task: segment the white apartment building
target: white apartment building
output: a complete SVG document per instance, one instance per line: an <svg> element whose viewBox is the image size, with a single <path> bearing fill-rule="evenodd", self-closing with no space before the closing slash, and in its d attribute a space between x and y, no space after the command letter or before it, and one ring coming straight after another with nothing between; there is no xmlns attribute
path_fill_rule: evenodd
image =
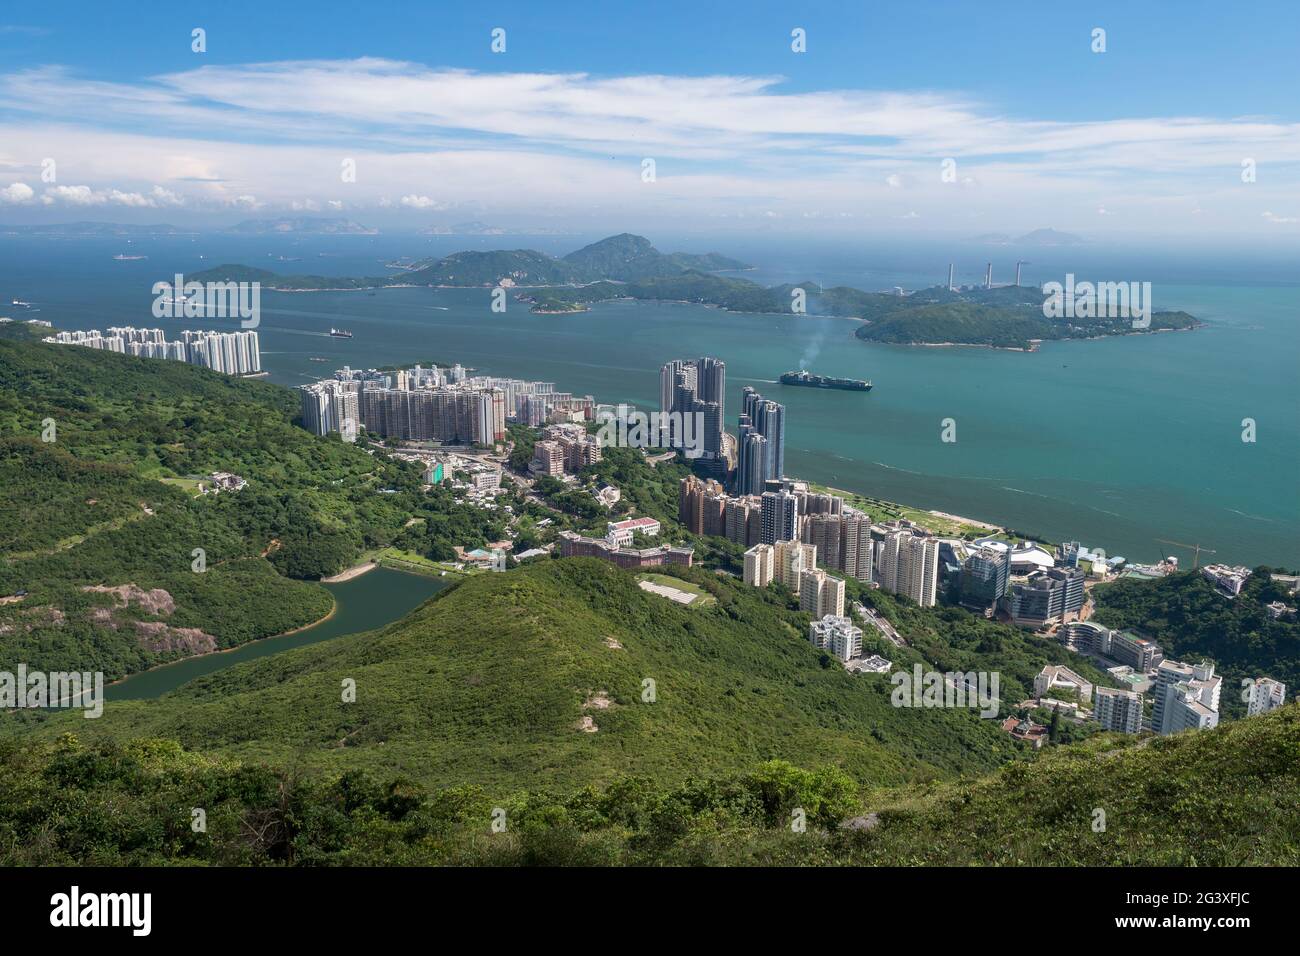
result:
<svg viewBox="0 0 1300 956"><path fill-rule="evenodd" d="M744 552L744 582L750 586L759 587L766 587L772 582L774 574L774 546L765 544L758 544Z"/></svg>
<svg viewBox="0 0 1300 956"><path fill-rule="evenodd" d="M1095 719L1099 722L1104 730L1133 734L1138 733L1142 729L1143 701L1142 695L1134 692L1110 688L1096 687L1093 696L1093 711Z"/></svg>
<svg viewBox="0 0 1300 956"><path fill-rule="evenodd" d="M1217 726L1222 678L1214 674L1214 665L1208 662L1193 665L1166 660L1158 665L1156 682L1152 690L1154 702L1152 728L1157 734L1170 734L1189 729L1204 729Z"/></svg>
<svg viewBox="0 0 1300 956"><path fill-rule="evenodd" d="M799 579L800 610L810 613L816 620L832 614L837 617L844 617L844 600L845 588L844 581L827 574L824 570L814 569L801 571Z"/></svg>
<svg viewBox="0 0 1300 956"><path fill-rule="evenodd" d="M816 549L815 545L792 540L781 540L774 543L774 573L778 581L786 587L798 593L800 589L800 576L802 572L816 568Z"/></svg>
<svg viewBox="0 0 1300 956"><path fill-rule="evenodd" d="M841 615L828 614L811 622L809 630L810 643L819 649L824 650L845 663L861 654L863 632L848 618Z"/></svg>
<svg viewBox="0 0 1300 956"><path fill-rule="evenodd" d="M1286 689L1286 684L1267 678L1262 677L1256 679L1246 688L1247 704L1247 716L1253 716L1264 713L1280 707L1285 703Z"/></svg>
<svg viewBox="0 0 1300 956"><path fill-rule="evenodd" d="M921 606L934 606L936 602L938 575L939 542L936 538L920 535L909 528L888 530L877 544L876 565L877 580L883 590L906 595Z"/></svg>

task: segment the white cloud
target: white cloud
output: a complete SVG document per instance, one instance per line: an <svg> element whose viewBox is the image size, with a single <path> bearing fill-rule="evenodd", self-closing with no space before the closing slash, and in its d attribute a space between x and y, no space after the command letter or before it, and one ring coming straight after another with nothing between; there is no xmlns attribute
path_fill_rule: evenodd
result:
<svg viewBox="0 0 1300 956"><path fill-rule="evenodd" d="M836 209L850 217L888 219L913 210L930 224L1036 220L1044 206L1058 210L1058 227L1096 224L1101 196L1125 213L1111 221L1159 223L1161 228L1265 228L1232 194L1241 155L1267 156L1271 168L1300 171L1300 124L1257 117L1107 117L1067 121L1007 115L959 93L849 89L791 92L778 76L596 76L580 73L481 73L376 59L213 65L129 82L104 82L52 66L0 74L2 157L22 170L46 154L74 158L84 193L45 192L42 203L185 206L191 210L274 207L312 209L303 192L327 195L337 189L339 160L355 157L367 175L349 188L349 210L453 208L425 194L430 187L479 214L584 216L599 208L630 223L658 216L675 222L762 219L764 210ZM1300 202L1300 177L1290 174L1251 187L1260 204L1286 209ZM972 189L948 190L933 173L939 157L955 157ZM661 160L653 190L640 183L640 158L650 154ZM905 189L909 206L888 208Z"/></svg>
<svg viewBox="0 0 1300 956"><path fill-rule="evenodd" d="M1286 224L1300 222L1300 218L1294 217L1278 216L1270 211L1266 211L1261 215L1265 220L1273 223Z"/></svg>
<svg viewBox="0 0 1300 956"><path fill-rule="evenodd" d="M0 202L9 203L25 203L31 201L35 195L33 190L23 182L17 182L0 190Z"/></svg>

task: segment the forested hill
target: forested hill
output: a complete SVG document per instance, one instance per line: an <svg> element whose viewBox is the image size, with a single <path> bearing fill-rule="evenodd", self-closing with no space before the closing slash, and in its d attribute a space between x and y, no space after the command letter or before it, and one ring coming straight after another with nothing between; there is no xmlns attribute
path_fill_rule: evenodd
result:
<svg viewBox="0 0 1300 956"><path fill-rule="evenodd" d="M293 390L234 378L183 363L148 359L77 347L16 341L0 338L0 598L0 667L22 661L35 670L101 669L108 680L175 658L230 647L310 623L331 612L332 598L311 579L346 568L364 549L391 542L411 516L434 510L470 543L494 538L478 512L420 492L420 470L330 438L319 438L292 424L300 406ZM235 473L249 482L241 491L200 495L199 482L215 470ZM195 549L202 549L204 571L195 571Z"/></svg>
<svg viewBox="0 0 1300 956"><path fill-rule="evenodd" d="M284 275L239 264L224 264L189 276L192 281L256 281L269 290L295 291L370 289L394 286L492 287L504 283L519 286L575 285L606 280L624 281L681 274L689 270L735 270L748 268L745 264L718 254L661 253L646 238L625 233L592 243L559 259L534 250L471 250L416 261L397 274L374 277L333 277L310 275Z"/></svg>

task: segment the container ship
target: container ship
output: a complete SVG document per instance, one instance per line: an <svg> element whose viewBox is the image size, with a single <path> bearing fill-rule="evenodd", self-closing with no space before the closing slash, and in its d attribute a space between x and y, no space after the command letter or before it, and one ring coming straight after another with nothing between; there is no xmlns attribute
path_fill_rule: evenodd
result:
<svg viewBox="0 0 1300 956"><path fill-rule="evenodd" d="M352 332L340 329L331 328L328 334L332 337L347 338L352 338L353 334Z"/></svg>
<svg viewBox="0 0 1300 956"><path fill-rule="evenodd" d="M799 371L790 371L780 376L779 382L784 385L812 387L818 388L859 391L870 391L873 383L863 380L840 378L812 374L803 370Z"/></svg>

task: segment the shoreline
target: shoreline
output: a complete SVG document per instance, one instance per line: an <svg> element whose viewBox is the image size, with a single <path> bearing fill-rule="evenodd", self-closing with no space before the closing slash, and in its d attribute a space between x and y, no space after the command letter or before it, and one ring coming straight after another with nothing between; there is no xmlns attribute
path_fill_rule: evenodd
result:
<svg viewBox="0 0 1300 956"><path fill-rule="evenodd" d="M189 661L233 652L260 642L292 635L315 627L333 618L337 612L339 607L337 599L331 594L332 607L326 615L317 620L286 631L251 640L232 647L218 649L200 654L189 655L124 675L116 680L106 683L106 687L116 686L139 676L157 671Z"/></svg>
<svg viewBox="0 0 1300 956"><path fill-rule="evenodd" d="M346 569L334 575L320 578L318 582L325 584L342 583L357 578L379 566L376 560L372 560Z"/></svg>

